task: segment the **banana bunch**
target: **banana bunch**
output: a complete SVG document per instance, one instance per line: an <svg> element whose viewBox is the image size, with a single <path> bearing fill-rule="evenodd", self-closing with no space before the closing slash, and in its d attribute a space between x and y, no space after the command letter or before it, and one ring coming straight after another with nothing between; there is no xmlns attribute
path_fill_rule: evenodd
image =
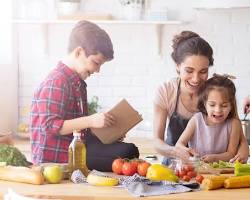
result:
<svg viewBox="0 0 250 200"><path fill-rule="evenodd" d="M87 177L87 182L92 185L97 186L113 186L118 185L119 182L118 179L105 176L104 176L93 174L90 173Z"/></svg>

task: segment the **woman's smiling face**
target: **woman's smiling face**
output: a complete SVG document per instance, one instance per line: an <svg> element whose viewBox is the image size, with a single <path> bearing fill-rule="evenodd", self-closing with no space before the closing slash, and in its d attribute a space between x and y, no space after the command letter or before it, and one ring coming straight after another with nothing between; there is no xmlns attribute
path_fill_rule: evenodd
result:
<svg viewBox="0 0 250 200"><path fill-rule="evenodd" d="M183 62L181 64L177 65L177 70L179 74L181 81L181 87L182 91L192 94L193 94L197 93L199 88L201 84L207 80L208 76L209 61L207 57L199 55L190 55L192 56L187 56Z"/></svg>

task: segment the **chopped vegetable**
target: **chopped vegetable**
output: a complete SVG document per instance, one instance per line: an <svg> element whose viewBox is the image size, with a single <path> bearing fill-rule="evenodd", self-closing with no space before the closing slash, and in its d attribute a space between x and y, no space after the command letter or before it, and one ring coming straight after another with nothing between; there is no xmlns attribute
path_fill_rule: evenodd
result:
<svg viewBox="0 0 250 200"><path fill-rule="evenodd" d="M237 160L234 166L235 166L235 176L241 176L250 175L250 164L242 164L239 162Z"/></svg>
<svg viewBox="0 0 250 200"><path fill-rule="evenodd" d="M0 161L1 163L5 163L5 165L20 166L24 166L26 167L32 164L33 163L28 162L23 154L15 147L8 145L4 144L0 144Z"/></svg>
<svg viewBox="0 0 250 200"><path fill-rule="evenodd" d="M222 161L220 160L221 161L210 163L209 165L213 168L233 168L234 166L234 164L229 162Z"/></svg>

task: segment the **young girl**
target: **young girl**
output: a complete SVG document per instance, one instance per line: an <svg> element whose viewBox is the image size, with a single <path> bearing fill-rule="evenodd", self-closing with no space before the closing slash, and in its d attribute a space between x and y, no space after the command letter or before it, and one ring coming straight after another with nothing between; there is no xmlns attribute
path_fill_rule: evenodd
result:
<svg viewBox="0 0 250 200"><path fill-rule="evenodd" d="M187 145L188 143L189 149L193 149L193 154L198 154L203 161L208 162L215 162L221 160L228 161L236 155L240 139L241 129L241 124L237 116L236 100L235 95L236 90L233 82L226 76L215 75L206 81L203 86L201 86L198 92L199 97L198 106L199 112L194 115L190 120L186 128L176 144L176 146L186 150L188 149Z"/></svg>

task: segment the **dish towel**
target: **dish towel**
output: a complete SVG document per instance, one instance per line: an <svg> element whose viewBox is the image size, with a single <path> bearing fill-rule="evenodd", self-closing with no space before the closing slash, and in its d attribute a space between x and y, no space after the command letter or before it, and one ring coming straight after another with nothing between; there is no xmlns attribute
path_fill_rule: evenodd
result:
<svg viewBox="0 0 250 200"><path fill-rule="evenodd" d="M185 186L179 184L168 182L170 183L164 184L160 182L155 183L147 179L142 177L137 174L134 175L134 176L126 178L120 179L121 184L134 196L137 197L143 197L150 196L163 195L170 194L188 192L193 190Z"/></svg>

